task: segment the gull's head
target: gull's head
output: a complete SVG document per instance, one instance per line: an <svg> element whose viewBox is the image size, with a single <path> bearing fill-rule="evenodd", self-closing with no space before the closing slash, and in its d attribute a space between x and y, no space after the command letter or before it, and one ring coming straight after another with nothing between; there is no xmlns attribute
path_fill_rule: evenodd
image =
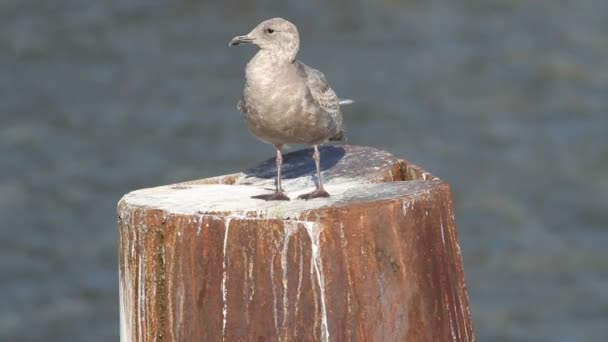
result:
<svg viewBox="0 0 608 342"><path fill-rule="evenodd" d="M261 50L269 50L295 57L299 47L299 34L295 25L285 19L279 18L272 18L261 23L257 26L248 34L235 37L230 41L229 46L239 45L245 43L257 45Z"/></svg>

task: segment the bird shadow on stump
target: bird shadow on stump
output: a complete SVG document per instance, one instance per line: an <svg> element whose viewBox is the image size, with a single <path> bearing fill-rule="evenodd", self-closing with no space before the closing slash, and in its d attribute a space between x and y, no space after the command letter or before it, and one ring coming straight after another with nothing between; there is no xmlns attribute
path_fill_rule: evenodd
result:
<svg viewBox="0 0 608 342"><path fill-rule="evenodd" d="M314 150L313 148L308 148L288 153L283 155L282 180L296 179L305 176L313 176L316 182L316 170L315 163L312 157ZM344 148L340 146L333 146L329 145L319 147L319 151L321 156L320 161L320 169L323 171L330 169L339 163L344 156L346 152ZM243 171L248 177L252 177L260 179L272 179L276 177L276 162L275 158L271 158L254 167L247 169Z"/></svg>

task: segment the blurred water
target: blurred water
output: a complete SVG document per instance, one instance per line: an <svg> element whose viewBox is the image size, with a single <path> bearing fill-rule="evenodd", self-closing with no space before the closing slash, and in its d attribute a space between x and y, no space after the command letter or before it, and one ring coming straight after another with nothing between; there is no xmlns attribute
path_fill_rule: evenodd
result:
<svg viewBox="0 0 608 342"><path fill-rule="evenodd" d="M452 183L458 224L476 332L480 341L599 341L608 339L608 101L608 1L586 0L342 1L269 1L121 0L93 1L71 0L0 0L0 156L0 341L110 341L118 338L116 201L132 189L234 172L273 155L272 149L250 136L234 106L242 86L243 67L254 51L250 48L227 49L227 40L269 17L281 15L299 24L302 40L301 60L324 71L339 95L357 100L344 111L350 143L380 147L415 162Z"/></svg>

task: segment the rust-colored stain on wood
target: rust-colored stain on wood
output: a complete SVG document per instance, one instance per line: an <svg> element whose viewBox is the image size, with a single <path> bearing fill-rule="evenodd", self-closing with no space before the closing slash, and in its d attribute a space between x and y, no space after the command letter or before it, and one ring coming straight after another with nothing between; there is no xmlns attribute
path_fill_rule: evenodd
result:
<svg viewBox="0 0 608 342"><path fill-rule="evenodd" d="M337 161L323 173L328 184L336 184L354 179L369 184L337 195L326 205L321 202L293 203L280 207L227 212L220 207L180 208L179 191L204 191L205 187L236 186L242 184L261 190L272 179L263 172L273 173L271 163L265 163L249 172L210 179L185 183L125 196L119 204L121 341L473 341L474 338L449 186L420 168L380 151L364 147L346 146ZM285 160L296 166L307 152L298 152ZM365 158L368 153L376 153L377 158ZM178 202L167 200L177 195ZM300 182L294 175L293 184Z"/></svg>

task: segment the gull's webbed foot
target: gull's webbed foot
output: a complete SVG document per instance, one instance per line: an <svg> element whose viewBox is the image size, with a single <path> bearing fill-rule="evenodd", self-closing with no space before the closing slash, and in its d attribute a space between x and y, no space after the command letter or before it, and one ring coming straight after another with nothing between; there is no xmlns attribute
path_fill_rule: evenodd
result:
<svg viewBox="0 0 608 342"><path fill-rule="evenodd" d="M330 197L330 195L325 189L321 188L320 189L316 189L316 190L310 193L299 195L301 196L298 196L299 199L303 199L307 200L315 198L326 197Z"/></svg>
<svg viewBox="0 0 608 342"><path fill-rule="evenodd" d="M268 201L288 201L291 199L282 191L275 191L274 193L270 194L264 194L260 195L252 196L252 198L265 200Z"/></svg>

